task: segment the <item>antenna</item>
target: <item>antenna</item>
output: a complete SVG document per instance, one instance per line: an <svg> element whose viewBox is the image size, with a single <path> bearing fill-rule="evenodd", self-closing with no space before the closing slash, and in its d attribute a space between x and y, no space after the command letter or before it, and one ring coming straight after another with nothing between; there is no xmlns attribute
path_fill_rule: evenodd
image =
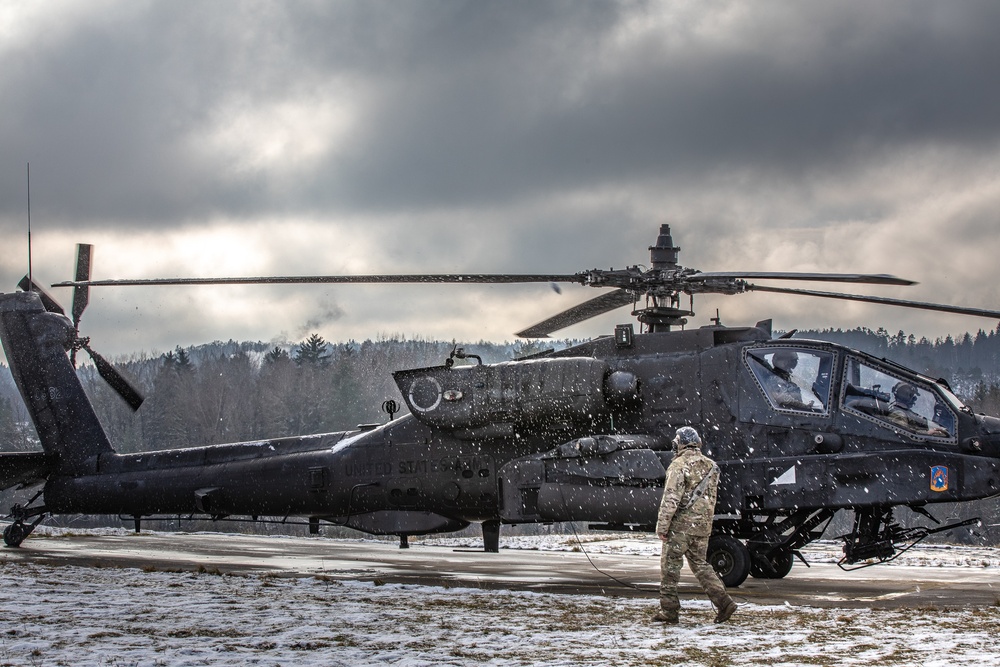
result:
<svg viewBox="0 0 1000 667"><path fill-rule="evenodd" d="M30 161L27 165L27 222L28 244L28 265L29 289L33 287L32 263L31 232L30 215Z"/></svg>

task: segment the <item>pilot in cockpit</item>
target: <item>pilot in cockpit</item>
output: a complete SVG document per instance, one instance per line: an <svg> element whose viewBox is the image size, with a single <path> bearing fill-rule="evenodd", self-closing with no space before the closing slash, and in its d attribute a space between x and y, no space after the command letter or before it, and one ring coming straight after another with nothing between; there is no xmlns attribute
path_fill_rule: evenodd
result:
<svg viewBox="0 0 1000 667"><path fill-rule="evenodd" d="M909 430L924 434L939 436L949 436L948 431L919 413L914 409L920 395L919 390L914 385L900 380L893 388L893 398L887 418L891 421Z"/></svg>
<svg viewBox="0 0 1000 667"><path fill-rule="evenodd" d="M765 389L769 395L779 407L801 410L810 410L814 409L813 405L807 404L803 401L802 390L791 374L798 364L798 354L792 350L779 350L771 356L771 371L765 378Z"/></svg>

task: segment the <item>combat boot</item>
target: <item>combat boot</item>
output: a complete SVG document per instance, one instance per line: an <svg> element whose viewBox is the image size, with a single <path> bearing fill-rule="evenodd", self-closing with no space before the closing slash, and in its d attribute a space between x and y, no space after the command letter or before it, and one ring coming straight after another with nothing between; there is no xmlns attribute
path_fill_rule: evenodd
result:
<svg viewBox="0 0 1000 667"><path fill-rule="evenodd" d="M725 622L732 617L732 615L738 610L738 606L731 598L719 608L715 619L715 623L721 623Z"/></svg>
<svg viewBox="0 0 1000 667"><path fill-rule="evenodd" d="M652 617L652 621L667 624L679 624L679 614L675 611L660 610Z"/></svg>

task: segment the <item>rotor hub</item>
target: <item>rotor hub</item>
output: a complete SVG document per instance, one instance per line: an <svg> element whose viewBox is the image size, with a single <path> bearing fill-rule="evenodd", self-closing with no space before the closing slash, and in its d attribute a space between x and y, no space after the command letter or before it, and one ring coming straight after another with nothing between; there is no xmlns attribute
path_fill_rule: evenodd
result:
<svg viewBox="0 0 1000 667"><path fill-rule="evenodd" d="M670 331L671 327L682 326L689 322L686 318L694 315L693 311L672 307L653 306L636 311L632 313L651 333Z"/></svg>

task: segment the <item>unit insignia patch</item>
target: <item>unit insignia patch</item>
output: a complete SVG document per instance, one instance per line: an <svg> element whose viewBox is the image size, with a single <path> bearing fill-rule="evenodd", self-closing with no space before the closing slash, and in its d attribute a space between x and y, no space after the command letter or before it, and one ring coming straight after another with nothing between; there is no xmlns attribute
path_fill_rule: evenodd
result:
<svg viewBox="0 0 1000 667"><path fill-rule="evenodd" d="M931 466L930 485L930 490L937 492L943 492L949 489L949 472L946 466Z"/></svg>

